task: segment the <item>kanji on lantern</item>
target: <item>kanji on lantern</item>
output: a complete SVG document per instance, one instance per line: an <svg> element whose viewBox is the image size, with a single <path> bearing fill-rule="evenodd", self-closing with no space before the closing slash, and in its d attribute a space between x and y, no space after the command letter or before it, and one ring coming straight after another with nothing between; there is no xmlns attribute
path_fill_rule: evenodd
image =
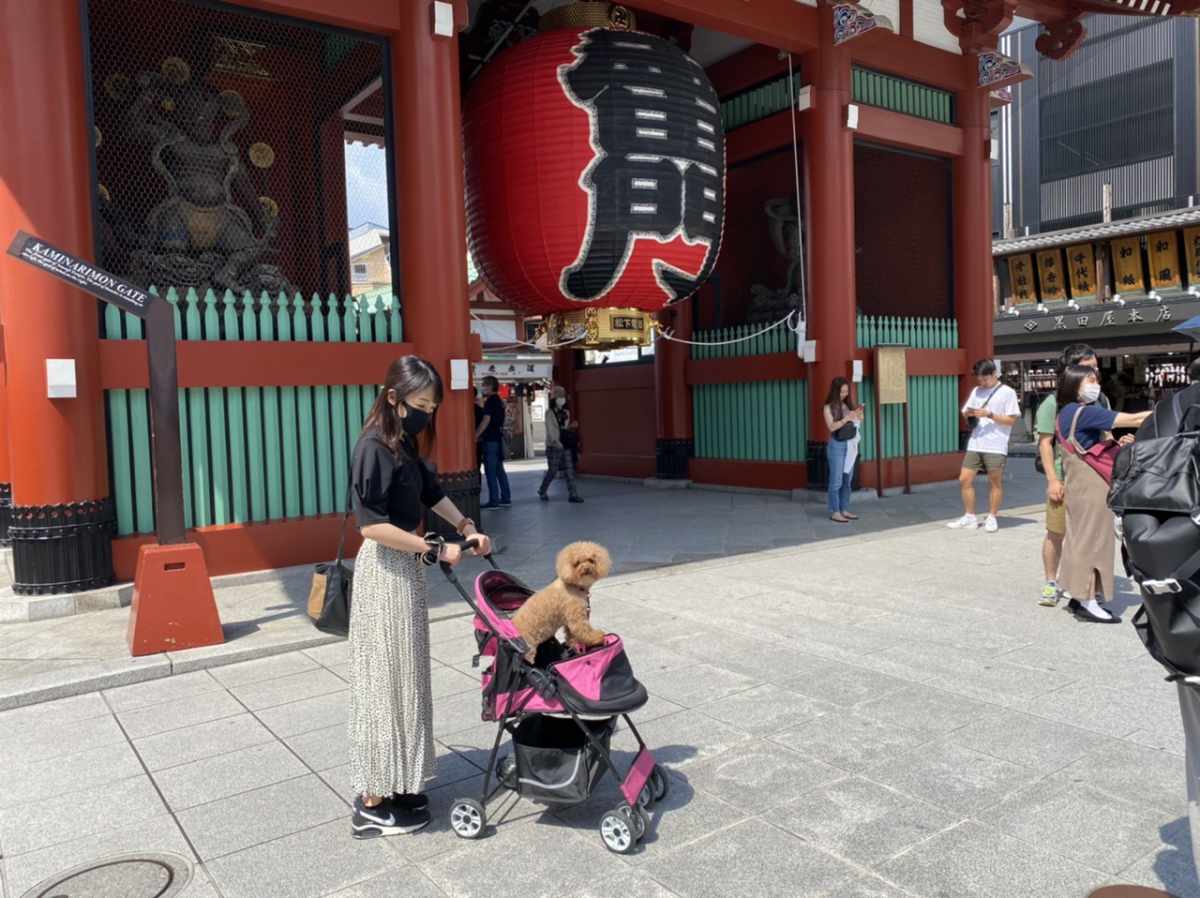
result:
<svg viewBox="0 0 1200 898"><path fill-rule="evenodd" d="M715 268L724 222L725 147L717 95L702 67L672 43L652 35L601 28L569 28L544 32L505 51L488 65L466 98L464 115L470 253L491 288L504 299L535 315L574 311L590 306L624 307L652 311L694 293Z"/></svg>

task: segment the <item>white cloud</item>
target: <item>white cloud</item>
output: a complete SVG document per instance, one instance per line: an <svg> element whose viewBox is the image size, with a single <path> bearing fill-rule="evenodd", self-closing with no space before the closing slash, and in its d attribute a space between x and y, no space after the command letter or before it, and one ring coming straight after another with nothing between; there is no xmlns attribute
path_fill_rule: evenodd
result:
<svg viewBox="0 0 1200 898"><path fill-rule="evenodd" d="M346 143L345 156L347 210L348 227L353 228L365 222L373 222L390 228L386 171L387 159L385 150L379 147Z"/></svg>

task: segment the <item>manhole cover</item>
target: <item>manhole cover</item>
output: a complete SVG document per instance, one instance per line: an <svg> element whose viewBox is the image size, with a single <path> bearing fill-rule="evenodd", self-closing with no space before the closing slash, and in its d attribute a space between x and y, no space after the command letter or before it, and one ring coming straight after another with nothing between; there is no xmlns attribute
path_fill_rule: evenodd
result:
<svg viewBox="0 0 1200 898"><path fill-rule="evenodd" d="M185 857L165 852L144 853L121 855L85 863L51 877L24 894L21 898L170 898L180 893L192 879L192 865Z"/></svg>

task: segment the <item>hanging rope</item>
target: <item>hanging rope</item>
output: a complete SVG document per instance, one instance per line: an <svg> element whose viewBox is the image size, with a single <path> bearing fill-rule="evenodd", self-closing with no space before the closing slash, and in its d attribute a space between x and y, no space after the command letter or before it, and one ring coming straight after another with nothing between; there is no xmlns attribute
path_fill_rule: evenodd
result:
<svg viewBox="0 0 1200 898"><path fill-rule="evenodd" d="M800 245L800 252L797 260L800 279L801 320L807 322L807 302L804 231L801 201L799 156L796 117L797 113L796 106L795 87L792 62L792 54L787 52L789 98L790 102L789 111L791 123L793 148L794 180L797 220L797 239Z"/></svg>
<svg viewBox="0 0 1200 898"><path fill-rule="evenodd" d="M798 310L793 310L783 318L752 334L730 340L707 342L693 341L675 337L672 328L659 328L658 337L672 342L694 346L718 346L731 345L751 341L786 324L788 329L794 333L798 333L801 321L792 322L798 315Z"/></svg>

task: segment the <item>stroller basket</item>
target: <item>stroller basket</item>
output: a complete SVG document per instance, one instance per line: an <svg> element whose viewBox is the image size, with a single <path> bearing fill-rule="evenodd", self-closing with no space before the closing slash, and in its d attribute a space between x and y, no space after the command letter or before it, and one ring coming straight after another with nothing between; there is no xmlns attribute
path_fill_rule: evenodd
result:
<svg viewBox="0 0 1200 898"><path fill-rule="evenodd" d="M602 770L603 759L598 751L592 746L579 726L567 719L534 715L523 720L513 731L515 766L509 769L508 776L516 778L515 789L522 795L535 801L548 804L574 804L587 799ZM613 720L584 723L607 751L613 730Z"/></svg>

